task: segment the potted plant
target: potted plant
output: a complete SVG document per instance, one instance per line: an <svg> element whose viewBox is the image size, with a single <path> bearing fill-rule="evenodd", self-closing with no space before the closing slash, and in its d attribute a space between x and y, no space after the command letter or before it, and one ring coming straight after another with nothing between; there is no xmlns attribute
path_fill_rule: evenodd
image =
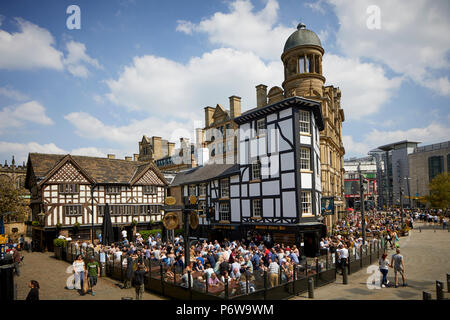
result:
<svg viewBox="0 0 450 320"><path fill-rule="evenodd" d="M67 242L68 241L64 239L60 239L56 238L58 239L54 239L54 248L55 256L56 258L61 260L62 259L62 255L63 247L65 247Z"/></svg>
<svg viewBox="0 0 450 320"><path fill-rule="evenodd" d="M78 233L78 232L80 228L80 224L81 223L77 222L72 226L73 230L73 231L75 234Z"/></svg>

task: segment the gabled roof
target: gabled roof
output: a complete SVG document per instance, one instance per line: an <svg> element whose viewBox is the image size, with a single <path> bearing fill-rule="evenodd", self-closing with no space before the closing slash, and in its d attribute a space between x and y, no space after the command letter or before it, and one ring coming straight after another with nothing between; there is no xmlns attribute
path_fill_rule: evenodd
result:
<svg viewBox="0 0 450 320"><path fill-rule="evenodd" d="M203 182L221 177L232 175L240 173L239 164L212 164L203 166L184 171L178 173L175 178L170 185L171 187L176 186L188 184L194 184Z"/></svg>
<svg viewBox="0 0 450 320"><path fill-rule="evenodd" d="M132 181L137 181L149 169L153 170L160 180L166 185L168 184L165 178L156 166L152 163L146 162L104 158L83 156L50 154L30 153L28 163L31 170L27 171L27 178L29 173L33 172L38 182L47 179L61 166L68 161L72 162L88 177L95 183L100 184L131 184Z"/></svg>
<svg viewBox="0 0 450 320"><path fill-rule="evenodd" d="M215 110L213 114L213 118L215 118L223 115L224 113L227 116L229 116L229 114L227 110L222 106L219 104L217 104Z"/></svg>
<svg viewBox="0 0 450 320"><path fill-rule="evenodd" d="M307 99L302 97L294 96L272 104L263 107L259 107L251 109L245 112L240 116L233 120L239 125L243 124L250 121L283 109L294 106L305 107L311 108L314 114L315 119L320 131L324 129L324 123L321 108L321 103L313 100Z"/></svg>

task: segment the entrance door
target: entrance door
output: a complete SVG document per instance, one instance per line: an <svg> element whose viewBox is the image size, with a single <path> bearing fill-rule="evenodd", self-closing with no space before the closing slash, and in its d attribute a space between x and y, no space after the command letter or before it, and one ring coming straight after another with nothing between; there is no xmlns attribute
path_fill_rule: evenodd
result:
<svg viewBox="0 0 450 320"><path fill-rule="evenodd" d="M304 233L304 251L306 256L309 257L315 257L319 252L319 245L318 232L306 232L308 233Z"/></svg>

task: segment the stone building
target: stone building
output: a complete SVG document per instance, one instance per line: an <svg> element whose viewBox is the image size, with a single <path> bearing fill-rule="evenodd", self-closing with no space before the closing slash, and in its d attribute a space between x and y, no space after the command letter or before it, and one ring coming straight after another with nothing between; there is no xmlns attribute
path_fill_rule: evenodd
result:
<svg viewBox="0 0 450 320"><path fill-rule="evenodd" d="M283 89L277 86L273 87L267 92L267 88L264 84L257 86L257 103L258 107L269 105L293 96L303 97L320 102L324 121L324 130L320 132L320 149L322 197L335 197L336 214L325 217L325 223L329 226L336 221L339 213L344 211L345 204L344 197L344 174L343 159L345 152L342 137L342 123L345 119L344 112L340 105L341 93L340 89L331 85L325 86L326 79L322 68L322 58L325 52L318 37L313 31L306 29L305 25L300 23L295 31L286 41L283 54L281 56L284 66L285 79L282 85ZM312 133L302 133L301 136L311 136Z"/></svg>
<svg viewBox="0 0 450 320"><path fill-rule="evenodd" d="M236 96L231 96L229 99L229 111L219 104L214 108L208 106L204 108L205 116L205 127L202 129L197 129L197 148L208 148L208 161L212 163L223 164L232 164L237 163L237 137L236 135L238 126L234 121L235 118L241 115L241 98Z"/></svg>
<svg viewBox="0 0 450 320"><path fill-rule="evenodd" d="M429 184L436 175L446 172L450 173L450 141L415 148L413 152L409 154L408 158L409 168L409 185L407 185L406 195L411 198L411 206L416 206L421 205L418 200L423 199L423 197L429 194ZM410 202L406 199L406 203Z"/></svg>
<svg viewBox="0 0 450 320"><path fill-rule="evenodd" d="M17 188L24 188L25 184L26 172L26 166L24 161L22 165L16 165L14 156L13 155L11 165L8 165L6 160L4 165L0 165L0 183L8 183L13 184ZM20 219L12 218L12 216L4 216L5 230L5 234L7 234L13 238L18 238L22 234L26 235L32 230L26 230L28 229L23 220L24 219ZM27 191L25 196L28 201L30 196ZM25 217L25 222L29 218Z"/></svg>

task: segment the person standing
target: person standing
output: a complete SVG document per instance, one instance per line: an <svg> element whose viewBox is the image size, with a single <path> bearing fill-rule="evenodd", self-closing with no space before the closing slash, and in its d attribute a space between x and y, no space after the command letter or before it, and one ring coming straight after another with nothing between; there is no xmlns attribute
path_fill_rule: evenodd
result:
<svg viewBox="0 0 450 320"><path fill-rule="evenodd" d="M127 232L124 228L122 231L122 238L124 241L127 237Z"/></svg>
<svg viewBox="0 0 450 320"><path fill-rule="evenodd" d="M16 275L19 276L20 276L20 273L19 264L21 260L21 257L19 252L15 246L13 249L13 256L12 254L13 262L14 266Z"/></svg>
<svg viewBox="0 0 450 320"><path fill-rule="evenodd" d="M27 301L38 301L39 299L39 287L40 289L39 283L35 280L31 280L29 283L30 290L26 298Z"/></svg>
<svg viewBox="0 0 450 320"><path fill-rule="evenodd" d="M345 268L347 267L347 265L349 254L348 250L345 245L341 244L336 252L338 253L338 264L341 269L342 273L344 269Z"/></svg>
<svg viewBox="0 0 450 320"><path fill-rule="evenodd" d="M138 269L134 272L135 280L136 300L142 300L143 294L144 294L145 284L145 275L148 271L148 268L143 264L139 264Z"/></svg>
<svg viewBox="0 0 450 320"><path fill-rule="evenodd" d="M380 259L379 262L379 267L380 271L382 274L382 280L381 287L384 288L385 288L388 283L387 276L389 269L389 262L387 258L387 254L385 252Z"/></svg>
<svg viewBox="0 0 450 320"><path fill-rule="evenodd" d="M269 262L268 268L269 272L269 282L271 287L277 286L278 284L279 273L280 267L278 263L269 258L268 262Z"/></svg>
<svg viewBox="0 0 450 320"><path fill-rule="evenodd" d="M90 290L92 296L96 295L93 289L95 285L96 287L98 274L100 274L100 266L98 262L94 260L94 256L91 256L89 261L86 266L86 269L88 276L89 291Z"/></svg>
<svg viewBox="0 0 450 320"><path fill-rule="evenodd" d="M125 279L123 285L123 289L127 289L131 288L131 282L133 275L133 259L130 253L127 253L126 264L127 267L126 272Z"/></svg>
<svg viewBox="0 0 450 320"><path fill-rule="evenodd" d="M75 289L77 289L80 294L80 295L84 295L83 291L85 271L85 264L83 260L81 255L78 255L76 260L73 263L73 270L75 274Z"/></svg>
<svg viewBox="0 0 450 320"><path fill-rule="evenodd" d="M390 267L394 267L395 284L395 288L399 287L398 286L398 274L399 272L402 278L403 286L407 286L405 272L404 258L403 257L400 253L400 249L398 247L396 250L396 254L393 255L391 260Z"/></svg>

